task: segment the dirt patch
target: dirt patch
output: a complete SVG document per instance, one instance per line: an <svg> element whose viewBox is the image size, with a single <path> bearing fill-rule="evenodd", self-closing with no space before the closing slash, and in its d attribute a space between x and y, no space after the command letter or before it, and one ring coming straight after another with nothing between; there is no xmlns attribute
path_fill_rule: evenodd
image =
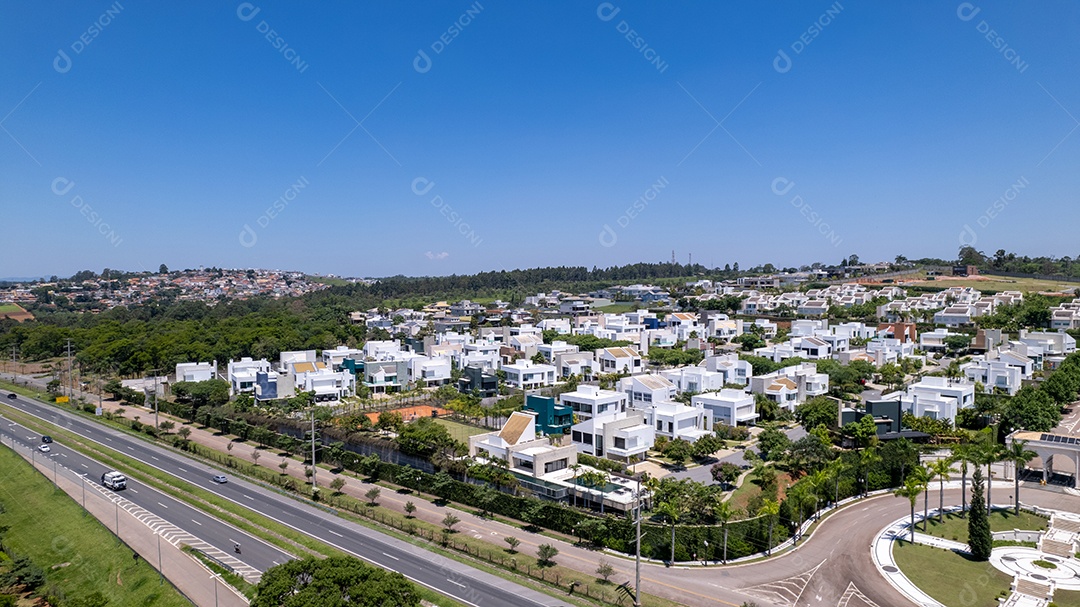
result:
<svg viewBox="0 0 1080 607"><path fill-rule="evenodd" d="M451 411L441 408L424 405L420 405L391 410L400 414L406 423L425 417L436 417L450 414ZM373 423L377 422L381 412L373 412L365 414Z"/></svg>
<svg viewBox="0 0 1080 607"><path fill-rule="evenodd" d="M5 318L10 318L19 322L34 320L34 316L17 304L11 303L0 304L0 319Z"/></svg>

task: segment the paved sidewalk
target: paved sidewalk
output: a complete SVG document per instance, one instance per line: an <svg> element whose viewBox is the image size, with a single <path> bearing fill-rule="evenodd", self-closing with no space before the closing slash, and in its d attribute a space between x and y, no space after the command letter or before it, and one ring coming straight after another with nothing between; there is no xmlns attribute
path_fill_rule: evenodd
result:
<svg viewBox="0 0 1080 607"><path fill-rule="evenodd" d="M161 542L157 533L149 525L118 505L113 495L105 495L95 489L96 485L82 480L78 473L57 464L54 471L53 460L48 458L34 458L36 468L49 479L54 479L58 487L79 503L85 499L85 507L88 512L115 533L115 526L119 524L119 535L123 542L142 557L141 566L150 566L157 570L159 564L170 582L191 601L199 606L246 607L248 600L222 581L193 557L185 553L167 539ZM32 446L15 443L15 451L29 462ZM84 491L84 484L90 484L94 489Z"/></svg>

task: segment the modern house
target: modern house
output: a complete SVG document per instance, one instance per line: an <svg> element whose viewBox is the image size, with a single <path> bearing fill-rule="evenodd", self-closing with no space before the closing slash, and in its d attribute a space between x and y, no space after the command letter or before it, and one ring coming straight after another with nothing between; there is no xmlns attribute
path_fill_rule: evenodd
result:
<svg viewBox="0 0 1080 607"><path fill-rule="evenodd" d="M917 383L910 385L905 392L896 392L883 396L880 400L899 400L903 410L919 417L930 417L936 419L946 419L954 423L958 410L974 406L975 385L967 380L954 380L942 377L926 376Z"/></svg>
<svg viewBox="0 0 1080 607"><path fill-rule="evenodd" d="M536 426L541 433L545 435L559 434L564 435L568 434L574 422L574 414L572 408L564 404L557 404L554 398L534 395L526 395L523 411L536 415Z"/></svg>
<svg viewBox="0 0 1080 607"><path fill-rule="evenodd" d="M642 369L642 357L638 350L632 347L603 348L596 352L596 357L598 373L608 374L617 373L639 373Z"/></svg>
<svg viewBox="0 0 1080 607"><path fill-rule="evenodd" d="M636 402L631 402L631 411L638 411L644 414L645 423L655 428L655 433L673 440L678 439L694 442L702 437L713 433L713 425L712 412L701 405L689 406L676 402L667 401L650 403Z"/></svg>
<svg viewBox="0 0 1080 607"><path fill-rule="evenodd" d="M800 363L802 364L782 368L772 373L752 377L750 383L750 391L755 394L763 394L771 400L792 411L796 405L804 403L810 398L827 394L829 389L829 379L827 374L817 372L817 366L812 363Z"/></svg>
<svg viewBox="0 0 1080 607"><path fill-rule="evenodd" d="M249 357L244 357L237 361L230 361L227 366L227 374L230 385L230 395L242 393L253 393L255 389L256 373L270 373L271 365L267 360L263 359L256 361Z"/></svg>
<svg viewBox="0 0 1080 607"><path fill-rule="evenodd" d="M567 469L577 463L577 448L569 444L565 446L553 444L545 437L537 437L535 418L532 414L514 411L501 430L469 437L469 456L505 461L510 471L521 480L540 479Z"/></svg>
<svg viewBox="0 0 1080 607"><path fill-rule="evenodd" d="M681 367L660 372L662 376L672 382L680 393L686 392L697 393L721 390L726 382L726 373L710 371L700 366L691 366L689 367Z"/></svg>
<svg viewBox="0 0 1080 607"><path fill-rule="evenodd" d="M498 394L498 378L491 368L474 365L470 365L462 368L462 375L458 380L457 389L464 394L470 394L475 391L477 395L483 398L495 396Z"/></svg>
<svg viewBox="0 0 1080 607"><path fill-rule="evenodd" d="M627 394L631 405L638 403L669 402L677 395L677 388L670 380L660 375L639 375L623 378L619 382L618 390Z"/></svg>
<svg viewBox="0 0 1080 607"><path fill-rule="evenodd" d="M556 370L554 366L546 364L536 364L523 358L511 364L502 364L501 369L506 375L506 384L514 388L527 390L554 385L556 376Z"/></svg>
<svg viewBox="0 0 1080 607"><path fill-rule="evenodd" d="M690 403L695 407L700 406L710 411L712 415L714 423L721 423L731 426L753 424L759 416L756 411L754 395L738 390L732 389L723 389L718 392L694 395Z"/></svg>
<svg viewBox="0 0 1080 607"><path fill-rule="evenodd" d="M556 340L549 344L540 343L537 347L537 352L541 354L548 363L554 362L559 355L577 353L581 350L578 346L569 344L563 341Z"/></svg>
<svg viewBox="0 0 1080 607"><path fill-rule="evenodd" d="M625 412L628 404L628 395L623 392L604 390L592 385L583 384L578 386L575 391L562 393L559 397L561 405L568 407L574 416L581 422L595 417L609 416L619 412Z"/></svg>
<svg viewBox="0 0 1080 607"><path fill-rule="evenodd" d="M571 426L571 441L580 452L596 456L629 463L643 460L647 452L655 444L655 431L652 425L646 423L645 415L639 411L617 412L589 419Z"/></svg>
<svg viewBox="0 0 1080 607"><path fill-rule="evenodd" d="M175 382L199 382L211 380L217 378L217 362L215 360L211 362L181 363L176 365L175 372Z"/></svg>
<svg viewBox="0 0 1080 607"><path fill-rule="evenodd" d="M747 385L752 374L752 364L739 358L737 354L731 353L720 355L706 357L698 366L703 366L707 370L724 374L724 384L730 384Z"/></svg>

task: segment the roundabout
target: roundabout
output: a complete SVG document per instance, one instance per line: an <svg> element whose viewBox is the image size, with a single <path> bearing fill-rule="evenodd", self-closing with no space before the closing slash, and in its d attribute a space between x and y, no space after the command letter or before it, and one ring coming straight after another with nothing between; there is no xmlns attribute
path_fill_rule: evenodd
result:
<svg viewBox="0 0 1080 607"><path fill-rule="evenodd" d="M1045 554L1037 549L1025 547L1004 547L993 549L989 562L997 569L1009 575L1024 577L1043 584L1053 584L1056 590L1080 591L1080 560ZM1054 567L1048 568L1041 564L1036 564L1036 561L1043 561Z"/></svg>

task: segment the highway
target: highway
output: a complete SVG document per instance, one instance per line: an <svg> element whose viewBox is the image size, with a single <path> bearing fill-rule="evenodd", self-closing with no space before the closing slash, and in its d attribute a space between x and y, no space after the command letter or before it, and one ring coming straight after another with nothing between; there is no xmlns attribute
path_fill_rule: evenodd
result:
<svg viewBox="0 0 1080 607"><path fill-rule="evenodd" d="M54 424L82 437L108 447L317 539L386 569L399 572L414 581L463 603L477 607L503 607L509 605L528 607L554 606L569 607L565 602L340 518L336 514L231 476L226 484L212 482L212 475L222 472L165 447L155 445L85 419L76 414L21 396L10 400L7 391L0 391L0 403ZM225 551L232 551L232 540L242 543L244 561L261 571L290 556L245 534L245 539L236 538L240 531L204 515L200 519L197 511L130 479L123 496L160 517ZM83 467L96 480L106 468L54 442L55 452L48 454L63 460L65 465ZM2 431L6 437L33 444L41 438L24 428L4 422Z"/></svg>

